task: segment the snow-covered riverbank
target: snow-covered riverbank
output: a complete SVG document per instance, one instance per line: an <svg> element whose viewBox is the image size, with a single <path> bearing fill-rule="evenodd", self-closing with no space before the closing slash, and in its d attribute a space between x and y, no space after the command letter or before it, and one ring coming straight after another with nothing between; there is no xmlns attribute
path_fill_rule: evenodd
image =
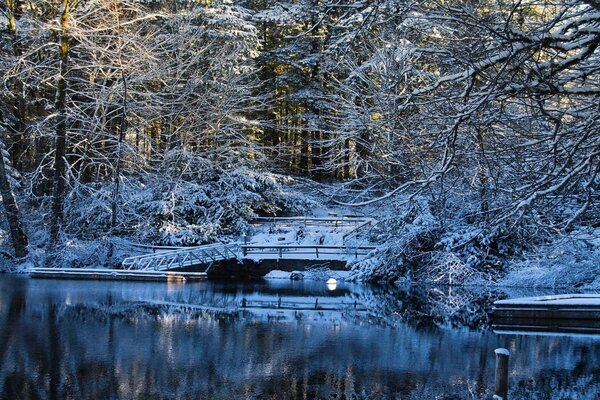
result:
<svg viewBox="0 0 600 400"><path fill-rule="evenodd" d="M267 275L267 279L311 279L325 281L329 279L381 282L398 284L415 283L430 283L434 284L595 289L600 288L600 229L582 227L567 234L543 234L528 238L515 230L466 222L467 205L451 216L442 217L431 210L433 206L425 197L397 198L390 202L376 203L361 207L340 206L312 192L274 180L268 184L277 189L279 194L271 194L272 199L293 199L294 206L279 207L313 219L296 218L263 220L259 223L251 223L254 213L239 214L235 230L225 224L219 234L211 233L212 240L225 243L242 242L258 246L280 245L353 247L362 246L376 246L366 257L356 260L349 256L348 271L331 271L316 263L314 267L293 272L273 271ZM184 218L177 221L179 227L167 236L155 235L152 241L148 225L144 225L146 231L127 236L105 235L101 238L83 239L74 234L51 254L45 243L48 234L43 230L34 234L28 258L20 261L7 260L2 268L15 272L25 272L28 268L52 265L79 268L118 268L123 258L140 253L141 249L131 244L148 238L147 244L199 244L206 235L199 226L198 236L193 236ZM345 214L370 222L366 224L341 224L333 222ZM180 209L184 205L175 205L173 210ZM264 199L255 206L271 201Z"/></svg>

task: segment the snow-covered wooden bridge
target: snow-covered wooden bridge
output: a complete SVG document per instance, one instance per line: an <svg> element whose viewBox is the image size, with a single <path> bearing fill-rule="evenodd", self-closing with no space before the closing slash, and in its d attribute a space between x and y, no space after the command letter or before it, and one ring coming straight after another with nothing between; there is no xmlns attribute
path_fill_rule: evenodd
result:
<svg viewBox="0 0 600 400"><path fill-rule="evenodd" d="M125 258L122 263L123 269L132 270L167 271L191 267L206 267L205 272L208 272L215 263L228 260L237 260L241 262L248 260L259 262L263 260L306 260L347 261L362 258L376 248L372 246L349 245L346 240L363 228L373 223L374 219L355 217L340 217L320 218L293 217L289 218L261 218L256 220L254 224L265 225L270 225L271 236L279 236L282 227L291 227L299 223L307 232L310 227L332 227L338 230L339 238L338 243L325 245L324 244L270 243L261 236L257 242L248 237L245 243L215 244L186 248L169 249L148 247L153 250L153 254L144 254Z"/></svg>
<svg viewBox="0 0 600 400"><path fill-rule="evenodd" d="M247 245L235 243L233 244L215 244L174 250L162 251L152 254L147 254L125 258L122 263L123 268L130 270L146 270L163 271L188 267L204 265L208 267L215 262L234 259L239 260L250 259L255 261L268 260L327 260L346 261L363 257L376 248L372 246L359 246L355 247L341 246L309 245Z"/></svg>
<svg viewBox="0 0 600 400"><path fill-rule="evenodd" d="M363 258L376 247L369 245L358 245L355 240L360 230L372 224L374 220L370 218L354 217L335 217L319 218L299 217L260 218L253 222L257 229L257 233L241 242L225 244L219 243L193 247L174 247L139 245L132 246L141 254L125 258L122 262L123 269L85 269L34 268L31 272L34 277L94 279L168 280L177 279L197 279L206 278L211 269L220 262L232 261L241 264L248 260L256 264L269 260L276 260L278 265L285 260L292 262L346 262ZM189 272L192 267L194 272Z"/></svg>

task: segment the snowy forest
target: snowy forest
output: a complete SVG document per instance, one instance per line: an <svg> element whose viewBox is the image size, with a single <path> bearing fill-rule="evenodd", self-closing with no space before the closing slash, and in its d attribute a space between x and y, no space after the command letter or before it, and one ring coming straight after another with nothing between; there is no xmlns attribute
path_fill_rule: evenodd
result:
<svg viewBox="0 0 600 400"><path fill-rule="evenodd" d="M596 0L353 0L3 0L0 5L0 64L2 84L0 90L0 189L3 205L1 249L5 269L18 269L20 265L110 265L122 241L187 246L213 242L248 233L250 220L258 216L305 215L315 209L330 207L378 219L369 234L379 248L352 266L356 279L395 282L414 280L457 283L494 282L534 286L600 287L600 198L600 2Z"/></svg>

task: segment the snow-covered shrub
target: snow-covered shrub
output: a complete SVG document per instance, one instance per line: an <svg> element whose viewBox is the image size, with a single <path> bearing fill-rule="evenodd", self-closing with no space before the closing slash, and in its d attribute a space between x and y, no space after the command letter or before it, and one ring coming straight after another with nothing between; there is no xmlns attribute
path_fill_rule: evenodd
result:
<svg viewBox="0 0 600 400"><path fill-rule="evenodd" d="M114 266L115 262L108 257L111 251L111 245L110 241L104 240L83 240L72 238L62 243L62 245L57 247L51 251L34 251L30 258L35 265L42 266L54 266L70 268L86 268L104 266L102 267Z"/></svg>
<svg viewBox="0 0 600 400"><path fill-rule="evenodd" d="M505 228L506 224L491 225L481 221L469 219L473 212L471 204L467 203L460 207L465 198L458 195L449 196L445 202L446 210L441 213L438 202L424 196L415 196L412 200L400 199L388 209L379 210L380 215L378 224L372 233L372 242L385 243L366 258L353 265L353 277L360 280L394 282L414 282L448 284L471 284L488 282L504 271L509 257L531 248L533 244L520 227Z"/></svg>
<svg viewBox="0 0 600 400"><path fill-rule="evenodd" d="M312 203L301 195L286 188L284 184L287 178L259 170L251 163L241 158L232 157L213 159L182 149L169 152L160 167L161 173L144 178L129 177L123 181L119 201L117 224L114 230L110 230L113 184L97 184L88 186L69 199L67 208L68 222L68 231L84 237L97 237L108 234L135 235L137 239L167 245L187 246L213 242L220 236L247 234L252 228L249 221L258 216L275 215L283 213L303 213Z"/></svg>
<svg viewBox="0 0 600 400"><path fill-rule="evenodd" d="M471 283L477 279L484 278L482 273L461 259L457 254L450 252L433 252L430 256L428 261L421 266L414 269L414 279L420 282L425 282L439 284L446 284L451 285Z"/></svg>
<svg viewBox="0 0 600 400"><path fill-rule="evenodd" d="M600 257L600 229L587 229L589 230L574 231L570 235L558 237L547 244L538 247L533 251L524 253L520 258L509 265L508 272L498 283L505 286L529 287L566 288L578 288L596 290L600 289L600 265L598 261Z"/></svg>
<svg viewBox="0 0 600 400"><path fill-rule="evenodd" d="M371 233L371 241L385 244L372 253L365 259L353 264L353 278L361 280L391 282L412 280L412 272L413 266L421 261L424 255L433 250L439 236L439 226L435 217L429 212L425 202L416 202L410 205L394 205L392 213L386 211L386 215L394 215L391 217L381 218Z"/></svg>
<svg viewBox="0 0 600 400"><path fill-rule="evenodd" d="M69 235L81 238L95 238L107 233L111 226L111 203L114 187L114 183L91 183L89 184L80 184L68 197L65 202L65 226ZM124 191L130 189L125 184Z"/></svg>

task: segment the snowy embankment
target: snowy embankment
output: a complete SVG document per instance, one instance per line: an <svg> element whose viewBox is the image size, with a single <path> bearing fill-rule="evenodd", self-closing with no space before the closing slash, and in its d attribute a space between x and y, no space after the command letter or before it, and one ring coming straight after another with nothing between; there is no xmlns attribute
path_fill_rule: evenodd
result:
<svg viewBox="0 0 600 400"><path fill-rule="evenodd" d="M435 211L435 205L425 197L414 196L409 198L397 198L394 202L362 211L373 216L379 222L370 230L368 238L372 243L379 243L378 248L367 257L351 264L352 270L349 279L377 282L393 283L397 285L416 283L451 285L477 285L491 287L557 288L589 290L600 290L600 228L579 228L567 234L543 233L526 237L519 226L507 224L495 226L469 222L468 214L473 212L469 199L454 198L455 203L446 206L455 212L444 215Z"/></svg>
<svg viewBox="0 0 600 400"><path fill-rule="evenodd" d="M498 281L498 285L527 287L576 288L584 290L600 290L600 228L576 231L568 235L557 237L552 243L537 247L535 252L524 254L521 260L513 262L506 274Z"/></svg>
<svg viewBox="0 0 600 400"><path fill-rule="evenodd" d="M600 289L600 229L580 228L566 234L549 234L525 237L515 226L489 226L468 219L475 212L473 202L468 196L450 198L444 206L453 212L440 213L437 205L425 196L397 196L393 199L360 207L345 207L330 203L315 191L309 192L304 182L292 184L290 178L273 176L246 178L233 192L225 190L232 177L215 173L211 178L217 180L209 196L188 196L205 186L198 185L184 190L186 196L169 195L183 190L176 185L163 194L164 185L154 182L137 191L132 187L131 201L136 216L125 220L131 230L125 235L111 235L88 224L99 219L94 201L72 206L78 211L64 236L65 240L55 253L49 253L47 231L30 225L30 254L24 262L5 262L2 268L15 272L52 265L80 268L116 268L125 257L145 252L131 243L189 246L212 242L243 242L244 236L249 237L248 243L257 246L332 246L351 248L359 246L377 246L365 258L355 259L348 253L349 271L330 271L321 265L327 256L320 254L313 267L299 273L274 271L266 277L276 279L298 278L324 280L330 279L364 281L400 284L413 283L515 287L562 288L590 290ZM325 219L345 215L363 216L377 221L354 231L357 226L331 223L315 224L300 220L275 221L252 225L251 220L261 215L291 215ZM149 197L155 198L160 191L160 199L148 203ZM7 242L5 253L10 253Z"/></svg>

